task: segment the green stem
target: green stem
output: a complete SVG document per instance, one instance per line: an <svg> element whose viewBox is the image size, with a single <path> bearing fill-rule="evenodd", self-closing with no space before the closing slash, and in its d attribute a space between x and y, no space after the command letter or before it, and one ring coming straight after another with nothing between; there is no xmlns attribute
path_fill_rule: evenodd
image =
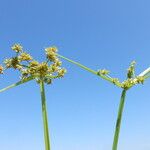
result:
<svg viewBox="0 0 150 150"><path fill-rule="evenodd" d="M41 100L42 102L42 114L43 118L44 132L45 146L45 150L50 150L50 143L49 136L48 121L47 113L46 102L45 91L44 87L44 83L42 80L40 83Z"/></svg>
<svg viewBox="0 0 150 150"><path fill-rule="evenodd" d="M3 92L9 89L17 86L27 82L34 79L34 77L28 77L28 78L20 81L7 87L0 90L0 92Z"/></svg>
<svg viewBox="0 0 150 150"><path fill-rule="evenodd" d="M84 68L83 69L88 71L94 74L99 76L104 79L114 84L114 81L111 77L103 75L97 75L99 74L95 71L79 63L65 57L59 54L57 54L59 57L64 59L67 60L67 61L72 63L80 67L80 68ZM118 85L116 86L121 87L121 84L119 83L115 83L115 85Z"/></svg>
<svg viewBox="0 0 150 150"><path fill-rule="evenodd" d="M142 77L149 78L150 76L150 67L148 68L141 73L140 72L139 76L144 76Z"/></svg>
<svg viewBox="0 0 150 150"><path fill-rule="evenodd" d="M123 110L125 101L126 91L127 90L123 89L120 101L119 107L117 120L116 125L114 138L112 150L117 150L117 148L119 136L121 123Z"/></svg>

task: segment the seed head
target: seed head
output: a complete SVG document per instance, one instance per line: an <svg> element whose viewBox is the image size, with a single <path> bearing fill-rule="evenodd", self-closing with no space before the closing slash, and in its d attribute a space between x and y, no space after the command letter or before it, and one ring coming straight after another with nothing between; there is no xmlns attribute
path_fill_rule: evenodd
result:
<svg viewBox="0 0 150 150"><path fill-rule="evenodd" d="M15 44L10 48L13 50L17 53L22 52L23 47L19 44Z"/></svg>
<svg viewBox="0 0 150 150"><path fill-rule="evenodd" d="M53 62L56 62L58 60L56 55L57 51L57 48L55 47L48 47L50 48L46 48L45 50L47 58L48 59Z"/></svg>
<svg viewBox="0 0 150 150"><path fill-rule="evenodd" d="M146 79L142 76L138 76L137 75L136 80L139 85L140 83L143 84L145 80Z"/></svg>
<svg viewBox="0 0 150 150"><path fill-rule="evenodd" d="M29 67L37 67L39 64L39 62L34 60L31 62L30 61Z"/></svg>
<svg viewBox="0 0 150 150"><path fill-rule="evenodd" d="M32 60L32 57L27 53L24 52L19 55L21 56L18 56L18 59L21 61L28 61Z"/></svg>
<svg viewBox="0 0 150 150"><path fill-rule="evenodd" d="M134 84L135 86L135 83L133 79L128 79L124 81L123 81L121 85L122 88L127 90L133 86Z"/></svg>
<svg viewBox="0 0 150 150"><path fill-rule="evenodd" d="M64 69L60 69L58 72L58 77L63 77L67 71L67 70L63 68Z"/></svg>
<svg viewBox="0 0 150 150"><path fill-rule="evenodd" d="M18 57L12 57L14 58L6 59L5 58L4 63L7 69L9 68L20 69L21 69L21 67L19 62Z"/></svg>
<svg viewBox="0 0 150 150"><path fill-rule="evenodd" d="M57 53L57 51L58 51L56 47L49 47L44 50L48 53L51 52Z"/></svg>
<svg viewBox="0 0 150 150"><path fill-rule="evenodd" d="M135 70L135 66L136 62L134 61L132 61L128 69L127 76L127 78L133 78L134 76Z"/></svg>
<svg viewBox="0 0 150 150"><path fill-rule="evenodd" d="M22 51L22 47L20 44L16 44L12 46L12 50L14 50L17 54L15 57L11 57L11 58L4 60L5 67L6 69L11 68L16 69L20 71L22 80L27 78L28 77L34 77L38 83L42 81L43 81L47 84L51 84L53 79L63 77L66 72L66 69L62 68L61 67L62 63L61 62L58 58L56 52L57 54L57 48L55 47L50 47L45 49L46 55L46 60L40 63L32 58L32 56L27 53ZM4 73L3 72L3 68L4 67L0 66L0 74ZM27 62L24 62L25 61Z"/></svg>
<svg viewBox="0 0 150 150"><path fill-rule="evenodd" d="M98 70L97 74L100 75L108 75L110 71L109 71L105 69L101 69L103 70Z"/></svg>
<svg viewBox="0 0 150 150"><path fill-rule="evenodd" d="M112 81L115 85L119 83L120 83L119 79L117 78L113 78Z"/></svg>
<svg viewBox="0 0 150 150"><path fill-rule="evenodd" d="M29 73L27 69L22 69L24 70L21 70L22 79L24 79L28 77Z"/></svg>

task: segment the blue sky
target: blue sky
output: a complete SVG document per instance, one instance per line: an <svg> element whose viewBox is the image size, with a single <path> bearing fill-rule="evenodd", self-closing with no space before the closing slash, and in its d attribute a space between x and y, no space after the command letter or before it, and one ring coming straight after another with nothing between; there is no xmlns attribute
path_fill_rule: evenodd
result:
<svg viewBox="0 0 150 150"><path fill-rule="evenodd" d="M110 70L113 77L117 77L123 80L125 76L129 63L133 60L137 60L137 74L149 67L150 45L150 2L147 0L128 0L124 1L114 0L103 0L60 0L62 1L54 0L14 0L12 1L6 0L0 2L0 61L14 54L9 48L15 43L19 43L23 45L25 49L37 59L41 61L44 59L44 47L55 45L59 48L59 53L74 60L78 61L87 66L95 70L105 68ZM48 113L52 150L110 150L111 148L116 118L121 90L105 81L63 60L63 66L67 68L68 72L63 80L57 80L50 86L46 86L46 90ZM44 149L42 116L41 113L41 103L39 90L39 86L33 81L30 82L0 94L0 146L2 150L40 150ZM150 84L150 80L147 80L143 87L142 85L135 87L128 92L123 118L118 150L150 150L150 121L149 117L150 113L150 94L149 90ZM4 76L0 76L0 87L2 88L18 81L19 74L12 71L7 71Z"/></svg>

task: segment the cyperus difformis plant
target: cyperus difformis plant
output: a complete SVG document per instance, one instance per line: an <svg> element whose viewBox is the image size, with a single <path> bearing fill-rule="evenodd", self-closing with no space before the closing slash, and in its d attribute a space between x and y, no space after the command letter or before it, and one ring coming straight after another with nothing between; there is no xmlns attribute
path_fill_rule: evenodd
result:
<svg viewBox="0 0 150 150"><path fill-rule="evenodd" d="M118 78L113 78L109 76L110 71L109 71L105 69L100 70L96 71L93 70L79 63L65 57L59 54L57 54L59 57L64 59L78 66L83 69L88 71L112 83L120 88L122 88L122 91L120 101L118 113L116 124L115 132L114 137L112 148L112 150L117 150L119 136L121 124L122 117L124 106L126 93L129 89L135 85L139 84L143 84L145 79L149 78L150 76L150 68L147 69L139 75L137 77L135 74L135 61L132 62L129 67L127 71L127 78L122 82L120 82Z"/></svg>
<svg viewBox="0 0 150 150"><path fill-rule="evenodd" d="M45 93L44 84L51 84L54 79L58 78L62 78L66 72L66 70L65 68L61 68L62 64L58 57L57 56L57 48L55 47L49 47L45 49L46 58L45 61L42 62L38 62L37 60L34 60L32 56L23 50L23 48L20 44L16 44L12 46L12 50L15 52L15 56L4 60L4 67L0 66L0 74L3 74L3 71L11 68L19 71L21 75L21 79L20 81L5 88L0 90L0 92L4 91L8 89L19 85L29 81L35 79L36 81L40 86L41 99L42 107L42 113L44 129L45 149L46 150L50 150L50 142L49 135L48 122L46 100Z"/></svg>

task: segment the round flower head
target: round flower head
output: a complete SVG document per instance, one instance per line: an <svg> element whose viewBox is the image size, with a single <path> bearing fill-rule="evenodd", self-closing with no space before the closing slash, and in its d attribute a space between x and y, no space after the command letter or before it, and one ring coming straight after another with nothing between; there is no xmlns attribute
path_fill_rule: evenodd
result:
<svg viewBox="0 0 150 150"><path fill-rule="evenodd" d="M56 55L57 51L57 48L55 47L49 47L45 49L46 54L47 58L48 59L53 62L56 62L57 60L57 55L56 57L57 53Z"/></svg>
<svg viewBox="0 0 150 150"><path fill-rule="evenodd" d="M101 70L98 70L97 74L100 75L108 75L110 71L105 69Z"/></svg>
<svg viewBox="0 0 150 150"><path fill-rule="evenodd" d="M127 77L130 78L134 77L135 67L136 62L134 61L132 61L127 71L129 71L127 73Z"/></svg>
<svg viewBox="0 0 150 150"><path fill-rule="evenodd" d="M40 63L37 61L33 59L31 55L27 53L22 51L22 47L20 44L16 44L12 46L12 50L13 50L18 54L14 57L9 58L4 61L5 67L7 69L11 68L19 70L21 74L22 80L28 78L28 77L32 77L36 79L37 83L40 83L40 81L44 81L47 84L51 84L53 79L63 77L66 72L66 70L61 68L62 63L61 62L58 58L56 52L57 54L57 48L55 47L50 47L45 49L46 55L46 60ZM3 73L3 69L4 68L0 67L0 73Z"/></svg>
<svg viewBox="0 0 150 150"><path fill-rule="evenodd" d="M12 49L13 50L17 53L22 52L22 48L24 48L19 44L15 44L11 47Z"/></svg>
<svg viewBox="0 0 150 150"><path fill-rule="evenodd" d="M32 60L32 57L27 53L24 52L19 55L21 56L18 56L18 59L21 61L28 61Z"/></svg>

